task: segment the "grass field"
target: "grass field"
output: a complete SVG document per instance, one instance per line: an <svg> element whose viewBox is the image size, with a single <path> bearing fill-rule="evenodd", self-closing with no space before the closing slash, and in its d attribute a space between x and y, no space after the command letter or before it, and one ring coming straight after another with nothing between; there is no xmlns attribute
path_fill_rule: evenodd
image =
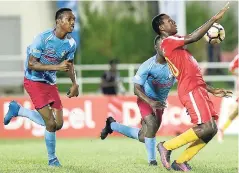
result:
<svg viewBox="0 0 239 173"><path fill-rule="evenodd" d="M61 139L57 140L57 154L63 166L60 168L49 168L47 164L45 144L42 139L34 140L0 140L0 173L54 173L52 172L61 173L163 173L174 172L172 171L168 171L162 168L161 164L156 167L149 167L147 163L147 158L144 145L134 140L123 138L115 138L111 137L103 141L96 139ZM226 136L224 143L220 144L215 140L208 144L190 163L193 168L191 172L204 173L237 173L238 157L238 151L237 136ZM172 153L172 160L178 156L182 152L182 148ZM161 141L168 138L157 138ZM159 163L159 157L157 159Z"/></svg>

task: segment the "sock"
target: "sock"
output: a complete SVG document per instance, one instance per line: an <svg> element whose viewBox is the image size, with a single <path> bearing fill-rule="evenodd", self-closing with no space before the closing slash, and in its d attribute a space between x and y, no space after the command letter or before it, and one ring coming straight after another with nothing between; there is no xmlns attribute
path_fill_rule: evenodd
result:
<svg viewBox="0 0 239 173"><path fill-rule="evenodd" d="M182 163L190 161L205 145L206 147L206 143L204 142L200 139L198 140L197 140L190 145L179 157L176 161L178 163Z"/></svg>
<svg viewBox="0 0 239 173"><path fill-rule="evenodd" d="M155 160L156 160L156 140L155 136L154 138L149 138L145 137L145 144L148 156L148 162Z"/></svg>
<svg viewBox="0 0 239 173"><path fill-rule="evenodd" d="M139 128L135 128L123 125L116 122L112 122L111 125L110 124L112 130L120 133L126 136L131 138L139 140L138 139Z"/></svg>
<svg viewBox="0 0 239 173"><path fill-rule="evenodd" d="M173 150L178 148L188 143L193 142L199 139L198 136L197 136L192 128L190 128L190 129L178 136L172 139L165 142L164 142L163 146L168 150Z"/></svg>
<svg viewBox="0 0 239 173"><path fill-rule="evenodd" d="M55 132L50 132L46 130L45 131L45 139L48 155L48 159L50 160L56 158L55 152L56 144L56 136Z"/></svg>
<svg viewBox="0 0 239 173"><path fill-rule="evenodd" d="M28 109L21 106L20 107L18 114L20 116L29 118L31 120L36 123L40 125L45 126L45 123L42 117L39 112L38 112L34 110Z"/></svg>
<svg viewBox="0 0 239 173"><path fill-rule="evenodd" d="M231 118L230 120L229 118L224 125L222 129L224 131L229 127L232 122Z"/></svg>

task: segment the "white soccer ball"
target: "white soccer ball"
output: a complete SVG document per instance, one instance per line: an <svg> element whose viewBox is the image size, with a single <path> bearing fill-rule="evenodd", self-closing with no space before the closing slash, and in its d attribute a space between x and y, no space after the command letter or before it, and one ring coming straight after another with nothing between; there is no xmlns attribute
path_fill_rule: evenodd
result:
<svg viewBox="0 0 239 173"><path fill-rule="evenodd" d="M205 40L211 44L218 44L222 42L224 40L225 36L225 31L223 27L221 27L223 26L217 23L214 23L212 26L207 32L204 36Z"/></svg>

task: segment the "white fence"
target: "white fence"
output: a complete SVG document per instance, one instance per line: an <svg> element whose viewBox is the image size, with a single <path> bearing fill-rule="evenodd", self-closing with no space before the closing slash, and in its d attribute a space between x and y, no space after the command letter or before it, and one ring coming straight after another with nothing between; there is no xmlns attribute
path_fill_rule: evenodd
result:
<svg viewBox="0 0 239 173"><path fill-rule="evenodd" d="M81 94L83 90L83 84L100 84L101 80L99 77L82 77L82 71L98 71L102 70L102 74L104 72L103 71L108 69L110 67L107 65L102 65L99 64L95 65L75 65L75 68L77 72L77 79L80 86L79 90ZM126 77L121 77L121 79L123 83L127 83L129 84L129 88L128 93L133 93L133 86L132 79L135 74L136 71L140 65L141 64L119 64L116 68L120 71L124 70L128 71L128 76ZM236 89L236 83L237 77L232 75L204 75L204 77L205 81L210 82L221 82L219 81L226 82L234 82L234 86L231 87L235 89ZM199 64L202 69L228 69L229 65L229 63L223 62L218 62L210 63L204 62ZM72 81L68 78L58 78L57 83L60 84L70 84L71 82Z"/></svg>
<svg viewBox="0 0 239 173"><path fill-rule="evenodd" d="M23 67L23 60L18 57L20 56L13 56L9 57L5 56L1 56L0 61L0 87L3 87L5 83L10 83L10 87L14 85L18 86L22 85L22 80L24 76ZM108 64L97 64L93 65L75 65L75 67L77 74L77 79L80 86L79 89L81 95L83 91L83 85L86 84L100 84L101 80L100 77L83 77L82 74L83 71L102 71L102 73L109 68ZM129 85L128 93L133 93L133 86L132 79L134 75L140 64L119 64L117 68L118 68L119 71L127 71L128 76L124 77L120 77L123 83L128 83ZM234 86L230 87L236 89L236 83L237 77L236 77L232 75L204 75L204 77L205 81L212 82L217 82L221 81L226 82L234 82ZM225 62L216 62L212 63L204 62L199 64L202 69L228 69L229 65L229 63ZM71 80L68 78L58 78L57 83L60 84L70 84Z"/></svg>

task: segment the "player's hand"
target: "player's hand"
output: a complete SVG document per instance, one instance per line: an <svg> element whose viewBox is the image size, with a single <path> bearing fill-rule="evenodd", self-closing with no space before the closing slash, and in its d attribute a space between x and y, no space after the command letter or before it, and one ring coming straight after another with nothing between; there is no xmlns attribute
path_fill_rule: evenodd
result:
<svg viewBox="0 0 239 173"><path fill-rule="evenodd" d="M71 98L72 97L77 97L79 94L79 89L78 91L79 85L77 84L73 84L71 88L70 87L68 94L67 92L67 97Z"/></svg>
<svg viewBox="0 0 239 173"><path fill-rule="evenodd" d="M162 109L166 108L166 103L164 102L157 101L151 100L153 101L149 101L151 102L149 103L152 108L155 109Z"/></svg>
<svg viewBox="0 0 239 173"><path fill-rule="evenodd" d="M59 67L59 71L69 71L71 64L72 63L68 61L70 60L64 60L64 61L60 63L58 67Z"/></svg>
<svg viewBox="0 0 239 173"><path fill-rule="evenodd" d="M214 96L219 97L224 97L229 98L227 97L232 97L233 92L228 90L217 88L215 90L214 88L212 92L211 92Z"/></svg>
<svg viewBox="0 0 239 173"><path fill-rule="evenodd" d="M229 1L217 14L213 17L216 21L222 18L225 12L229 9L229 3L230 5Z"/></svg>

